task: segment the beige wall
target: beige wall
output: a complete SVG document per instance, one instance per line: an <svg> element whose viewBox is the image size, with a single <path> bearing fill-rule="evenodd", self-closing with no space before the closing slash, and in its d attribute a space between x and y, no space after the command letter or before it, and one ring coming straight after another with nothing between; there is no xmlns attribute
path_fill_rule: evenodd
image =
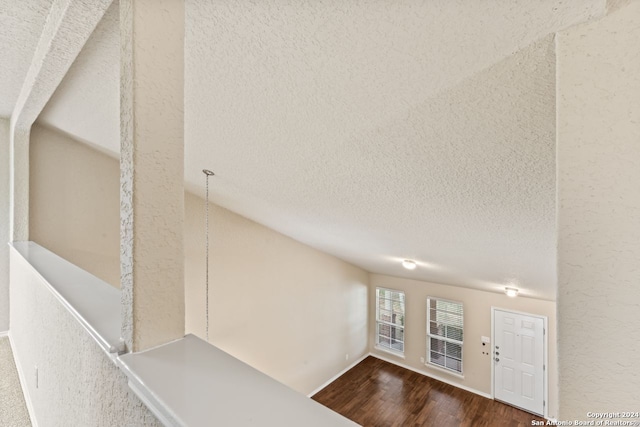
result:
<svg viewBox="0 0 640 427"><path fill-rule="evenodd" d="M381 287L404 291L406 300L405 339L405 360L389 352L376 349L375 344L375 310L371 310L369 323L370 345L372 353L404 365L436 378L489 395L491 394L491 354L481 354L491 352L491 346L481 346L481 336L491 337L491 308L496 307L548 317L548 392L549 418L555 418L557 411L557 395L556 312L555 302L522 297L510 298L502 294L380 275L372 274L370 284L370 306L375 308L375 288ZM421 362L420 358L426 358L426 300L428 296L448 299L463 302L464 314L463 379L439 369L428 366Z"/></svg>
<svg viewBox="0 0 640 427"><path fill-rule="evenodd" d="M9 326L9 249L7 244L10 239L10 223L9 219L10 215L10 144L9 123L8 119L0 118L0 332L8 331Z"/></svg>
<svg viewBox="0 0 640 427"><path fill-rule="evenodd" d="M368 273L360 269L305 245L227 210L211 205L210 216L211 237L210 256L210 340L224 350L306 395L367 352L367 303ZM188 194L186 200L186 240L188 244L186 275L187 330L204 338L205 322L204 219L204 200Z"/></svg>
<svg viewBox="0 0 640 427"><path fill-rule="evenodd" d="M36 124L32 127L30 155L30 240L34 241L116 287L120 285L119 246L119 176L118 161L51 129Z"/></svg>
<svg viewBox="0 0 640 427"><path fill-rule="evenodd" d="M64 426L156 426L160 425L144 404L137 398L127 385L127 378L82 326L44 285L38 273L15 251L11 249L11 336L13 351L26 382L26 389L39 427ZM38 381L36 386L35 366L38 366Z"/></svg>
<svg viewBox="0 0 640 427"><path fill-rule="evenodd" d="M559 397L561 419L585 419L588 411L620 411L637 410L640 393L640 285L640 57L639 53L640 27L640 2L634 1L601 20L569 29L559 34L557 41L558 77L558 128L557 132L558 182L558 313L560 388Z"/></svg>
<svg viewBox="0 0 640 427"><path fill-rule="evenodd" d="M210 338L214 344L302 393L311 392L368 351L367 308L368 273L213 204L211 208L210 307ZM119 270L118 161L47 128L35 126L32 132L31 205L31 239L112 284L117 286ZM204 288L204 200L187 192L185 202L185 239L186 331L205 337Z"/></svg>

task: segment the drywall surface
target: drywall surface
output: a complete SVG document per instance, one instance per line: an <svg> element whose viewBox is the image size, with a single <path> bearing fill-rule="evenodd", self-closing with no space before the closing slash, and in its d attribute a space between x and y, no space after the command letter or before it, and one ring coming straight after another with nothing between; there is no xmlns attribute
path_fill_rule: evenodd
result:
<svg viewBox="0 0 640 427"><path fill-rule="evenodd" d="M587 412L637 411L640 392L640 340L640 268L640 60L637 43L640 38L640 2L636 1L617 10L599 21L572 28L559 34L557 44L558 72L558 302L560 393L560 419L585 419Z"/></svg>
<svg viewBox="0 0 640 427"><path fill-rule="evenodd" d="M511 299L504 294L481 291L388 276L371 274L369 297L371 307L375 307L375 289L380 287L404 291L406 300L405 315L405 360L389 352L376 349L376 312L371 309L369 327L371 352L429 375L466 388L490 395L492 387L491 369L492 355L483 353L491 353L491 346L481 346L481 336L491 337L491 307L518 311L548 317L547 341L548 345L548 416L554 419L557 413L557 380L558 376L556 346L556 302L520 297ZM426 297L442 298L462 302L464 311L463 379L439 369L428 366L421 362L420 358L426 358Z"/></svg>
<svg viewBox="0 0 640 427"><path fill-rule="evenodd" d="M555 300L555 56L553 35L548 35L509 54L466 77L419 96L455 58L458 48L446 48L447 58L438 63L407 39L366 62L367 73L355 65L374 36L385 35L375 49L384 49L389 21L423 30L438 12L438 6L451 7L456 2L424 3L417 7L433 8L415 22L416 15L400 15L406 5L388 11L375 32L366 25L359 34L346 34L362 24L360 18L374 12L367 7L344 27L336 25L344 17L333 16L317 28L317 34L333 29L328 39L344 33L330 50L331 56L321 60L322 54L302 60L312 48L301 49L297 42L307 36L275 35L273 31L255 32L266 18L269 27L297 25L304 14L292 6L291 17L283 20L282 11L235 2L232 7L207 3L203 15L217 9L220 23L213 25L197 20L198 28L211 34L236 25L237 19L256 19L236 26L237 35L206 50L206 44L198 45L200 54L186 61L185 115L187 183L198 184L205 158L222 179L211 191L222 206L371 272L486 290L515 281L527 296ZM408 275L399 265L402 258L414 258L425 266ZM449 40L441 33L432 37L417 34L411 39L419 44ZM418 57L430 64L414 73L403 68ZM250 90L258 73L265 76L255 92ZM277 46L264 53L263 39ZM398 49L408 51L389 64ZM475 68L482 60L455 70ZM419 80L404 87L413 76ZM358 37L361 43L347 47ZM351 10L352 2L340 3ZM247 45L232 47L237 40Z"/></svg>
<svg viewBox="0 0 640 427"><path fill-rule="evenodd" d="M9 327L9 248L7 244L10 240L10 177L10 125L8 119L0 118L0 332L7 331Z"/></svg>
<svg viewBox="0 0 640 427"><path fill-rule="evenodd" d="M122 338L131 351L142 351L183 337L185 332L184 283L184 69L184 0L163 1L149 0L120 0L120 144L121 148L120 169L120 258L122 301Z"/></svg>
<svg viewBox="0 0 640 427"><path fill-rule="evenodd" d="M0 99L0 116L9 117L13 111L32 60L50 10L54 0L32 0L28 1L0 0L0 39L2 47L0 54Z"/></svg>
<svg viewBox="0 0 640 427"><path fill-rule="evenodd" d="M367 313L368 272L311 248L224 209L210 204L211 246L210 269L210 341L229 353L306 395L368 352ZM118 162L68 137L35 125L31 160L38 165L31 173L32 209L32 240L105 280L118 275ZM186 331L205 338L205 271L204 200L187 192L185 200L185 265ZM210 184L216 185L214 176Z"/></svg>
<svg viewBox="0 0 640 427"><path fill-rule="evenodd" d="M37 124L32 127L30 157L30 240L34 241L116 287L120 285L119 248L119 171L117 161L69 138L58 132Z"/></svg>
<svg viewBox="0 0 640 427"><path fill-rule="evenodd" d="M490 290L493 284L516 280L528 296L555 300L555 66L553 35L557 30L603 15L605 0L427 1L280 1L274 2L185 0L185 177L190 189L204 196L202 168L215 169L223 184L212 189L216 203L313 247L368 270L395 276L405 274L398 267L398 257L413 257L437 267L416 271L422 280ZM120 149L118 107L118 22L115 2L88 42L43 113L40 120L118 155Z"/></svg>
<svg viewBox="0 0 640 427"><path fill-rule="evenodd" d="M314 249L218 206L210 204L209 338L212 343L243 361L302 393L308 394L366 353L368 348L367 333L368 273L343 261ZM187 331L205 338L205 274L204 201L188 193L186 198L185 239L187 243L186 272Z"/></svg>
<svg viewBox="0 0 640 427"><path fill-rule="evenodd" d="M39 427L60 426L155 426L160 424L128 387L126 378L92 338L44 285L39 277L17 252L11 249L11 303L14 308L11 313L11 335L14 353L22 372Z"/></svg>

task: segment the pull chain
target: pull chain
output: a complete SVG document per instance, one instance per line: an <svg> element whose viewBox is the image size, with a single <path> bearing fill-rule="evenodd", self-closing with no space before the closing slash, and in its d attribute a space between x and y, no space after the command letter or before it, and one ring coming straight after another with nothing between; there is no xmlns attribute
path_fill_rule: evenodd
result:
<svg viewBox="0 0 640 427"><path fill-rule="evenodd" d="M209 343L209 177L215 174L211 171L203 168L203 172L206 176L205 187L206 191L205 202L205 259L206 257L205 266L205 289L206 295L205 299L206 333L206 339Z"/></svg>

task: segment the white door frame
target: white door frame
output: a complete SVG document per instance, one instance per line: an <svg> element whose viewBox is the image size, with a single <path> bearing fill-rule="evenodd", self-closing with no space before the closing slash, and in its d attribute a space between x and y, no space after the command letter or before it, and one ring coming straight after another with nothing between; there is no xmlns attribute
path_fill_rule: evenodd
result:
<svg viewBox="0 0 640 427"><path fill-rule="evenodd" d="M544 328L543 341L544 353L543 358L544 362L543 386L544 412L543 414L544 418L548 418L548 409L549 405L548 394L548 377L549 373L548 358L548 317L543 315L534 314L521 311L515 310L492 306L491 309L491 386L491 398L495 400L495 396L494 392L495 388L495 365L494 361L495 355L495 311L497 310L542 319Z"/></svg>

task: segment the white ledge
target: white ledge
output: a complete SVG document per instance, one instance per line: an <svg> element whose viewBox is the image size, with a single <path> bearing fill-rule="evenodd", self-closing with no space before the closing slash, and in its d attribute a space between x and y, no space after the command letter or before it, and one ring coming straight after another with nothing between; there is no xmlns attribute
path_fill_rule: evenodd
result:
<svg viewBox="0 0 640 427"><path fill-rule="evenodd" d="M80 323L107 353L117 354L124 351L124 346L120 338L121 330L120 305L120 291L112 286L46 249L33 242L14 242L9 245L31 266L47 287Z"/></svg>
<svg viewBox="0 0 640 427"><path fill-rule="evenodd" d="M287 426L324 427L357 426L357 424L271 378L212 345L191 334L182 339L139 353L129 353L120 356L116 361L128 377L130 387L166 426L202 426L206 425L280 427Z"/></svg>

